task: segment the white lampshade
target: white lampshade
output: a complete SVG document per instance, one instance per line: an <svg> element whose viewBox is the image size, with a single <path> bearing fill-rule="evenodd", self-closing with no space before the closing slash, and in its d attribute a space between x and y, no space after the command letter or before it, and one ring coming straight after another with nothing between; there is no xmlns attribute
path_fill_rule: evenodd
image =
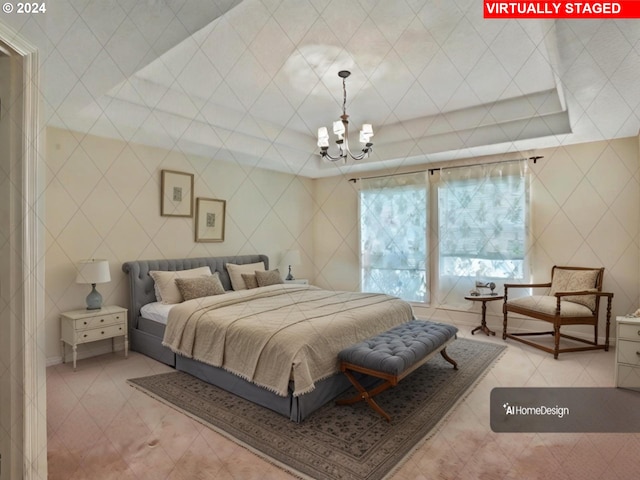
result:
<svg viewBox="0 0 640 480"><path fill-rule="evenodd" d="M301 262L300 252L297 250L289 250L285 252L282 263L285 265L290 265L292 266L299 265Z"/></svg>
<svg viewBox="0 0 640 480"><path fill-rule="evenodd" d="M343 122L341 121L337 121L333 122L333 130L334 134L338 136L340 139L345 133L345 126Z"/></svg>
<svg viewBox="0 0 640 480"><path fill-rule="evenodd" d="M329 145L329 139L328 132L326 127L320 127L318 130L318 141L317 143L318 147L328 147Z"/></svg>
<svg viewBox="0 0 640 480"><path fill-rule="evenodd" d="M109 264L107 260L97 259L91 259L87 260L82 260L78 262L78 271L76 279L76 283L83 284L92 284L105 283L110 281L110 275Z"/></svg>
<svg viewBox="0 0 640 480"><path fill-rule="evenodd" d="M373 135L372 125L370 124L364 124L362 125L362 129L360 132L359 139L360 143L366 144L370 142L370 140Z"/></svg>

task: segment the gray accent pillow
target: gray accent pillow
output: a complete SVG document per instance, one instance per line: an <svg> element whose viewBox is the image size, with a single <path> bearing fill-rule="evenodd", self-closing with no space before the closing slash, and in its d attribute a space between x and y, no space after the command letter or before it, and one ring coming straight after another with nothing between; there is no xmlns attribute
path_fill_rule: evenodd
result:
<svg viewBox="0 0 640 480"><path fill-rule="evenodd" d="M245 283L242 278L242 273L248 273L253 274L254 271L258 270L265 271L265 266L263 262L256 262L258 263L246 264L235 264L227 263L226 268L228 272L233 290L237 291L240 290L246 289Z"/></svg>
<svg viewBox="0 0 640 480"><path fill-rule="evenodd" d="M251 274L243 273L241 275L244 281L246 289L253 289L258 287L257 279L255 274Z"/></svg>
<svg viewBox="0 0 640 480"><path fill-rule="evenodd" d="M258 286L262 287L271 285L280 284L284 283L278 269L273 270L265 271L255 271L255 275L257 282Z"/></svg>
<svg viewBox="0 0 640 480"><path fill-rule="evenodd" d="M175 281L177 287L185 301L198 298L215 295L224 294L225 292L224 288L220 280L218 271L213 274L214 275L189 278L176 278Z"/></svg>
<svg viewBox="0 0 640 480"><path fill-rule="evenodd" d="M154 280L154 287L156 294L156 299L164 304L175 304L184 301L175 283L175 279L180 278L190 278L206 276L210 276L212 272L209 266L205 266L192 269L172 271L149 271L149 276Z"/></svg>

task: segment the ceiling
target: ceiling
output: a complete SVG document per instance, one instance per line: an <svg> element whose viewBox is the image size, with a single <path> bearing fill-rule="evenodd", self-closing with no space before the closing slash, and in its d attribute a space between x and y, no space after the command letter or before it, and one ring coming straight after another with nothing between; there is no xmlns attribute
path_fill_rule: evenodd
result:
<svg viewBox="0 0 640 480"><path fill-rule="evenodd" d="M3 15L3 20L40 48L43 67L44 118L49 125L182 151L193 154L312 177L433 162L484 155L532 155L538 148L637 135L640 123L640 23L635 21L593 21L483 20L482 2L475 0L233 0L221 1L59 0L42 16ZM374 124L374 151L366 161L333 163L320 158L316 144L317 127L330 126L342 112L342 81L336 73L345 68L353 73L347 81L347 112L350 117L352 148L360 149L356 131L362 123Z"/></svg>

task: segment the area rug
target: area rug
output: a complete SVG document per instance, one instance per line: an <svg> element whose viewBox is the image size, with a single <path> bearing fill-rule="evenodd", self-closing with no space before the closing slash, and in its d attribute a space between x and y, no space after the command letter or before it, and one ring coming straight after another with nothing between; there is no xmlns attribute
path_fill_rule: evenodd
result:
<svg viewBox="0 0 640 480"><path fill-rule="evenodd" d="M182 372L173 372L129 380L133 386L177 409L244 446L274 464L301 478L320 480L379 480L391 475L416 448L435 431L439 424L501 354L506 346L466 339L458 339L447 348L448 355L458 362L458 371L438 355L407 377L397 386L376 397L377 402L392 418L390 424L363 402L348 406L336 406L332 401L314 413L299 425L285 417L233 395ZM356 390L350 388L342 396L352 396Z"/></svg>

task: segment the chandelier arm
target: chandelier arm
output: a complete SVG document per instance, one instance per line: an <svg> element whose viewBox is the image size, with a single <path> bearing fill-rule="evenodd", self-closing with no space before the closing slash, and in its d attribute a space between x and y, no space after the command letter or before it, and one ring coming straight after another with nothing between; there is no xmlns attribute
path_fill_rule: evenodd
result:
<svg viewBox="0 0 640 480"><path fill-rule="evenodd" d="M329 154L327 150L325 149L324 148L321 152L321 156L333 162L346 158L346 154L345 156L341 155L335 157Z"/></svg>

